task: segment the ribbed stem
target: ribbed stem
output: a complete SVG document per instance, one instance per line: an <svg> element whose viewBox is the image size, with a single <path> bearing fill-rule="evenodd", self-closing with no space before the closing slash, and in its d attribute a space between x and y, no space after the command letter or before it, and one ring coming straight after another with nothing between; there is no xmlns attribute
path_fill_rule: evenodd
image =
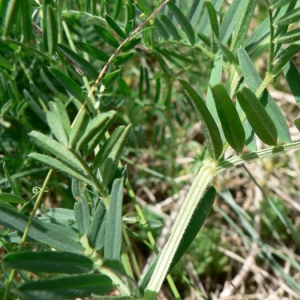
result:
<svg viewBox="0 0 300 300"><path fill-rule="evenodd" d="M202 197L207 188L212 182L217 173L217 164L213 161L206 161L199 171L192 185L175 222L168 240L161 252L154 271L148 285L143 300L155 300L158 293L170 267L172 261L188 225L197 206L199 201Z"/></svg>

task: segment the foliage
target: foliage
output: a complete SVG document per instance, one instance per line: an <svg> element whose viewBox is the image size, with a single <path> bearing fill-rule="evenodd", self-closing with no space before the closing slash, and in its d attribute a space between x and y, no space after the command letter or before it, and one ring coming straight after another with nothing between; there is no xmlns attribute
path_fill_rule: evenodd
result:
<svg viewBox="0 0 300 300"><path fill-rule="evenodd" d="M250 0L234 0L230 5L222 0L209 1L195 0L189 8L187 3L169 0L159 3L154 1L54 0L32 1L5 0L0 2L0 102L1 158L3 169L0 174L0 206L1 244L3 248L3 276L0 292L4 299L26 298L35 299L73 299L79 297L95 297L130 299L156 299L165 277L176 299L180 298L177 287L169 273L187 252L186 259L200 259L194 270L199 274L211 275L229 270L229 259L222 254L230 251L228 242L220 243L223 232L210 226L196 237L211 212L217 193L227 206L214 207L215 212L241 237L243 245L256 248L259 259L268 263L271 271L284 281L283 295L293 297L300 293L300 287L292 273L299 270L299 261L283 243L287 238L285 228L298 248L300 241L297 228L288 214L286 206L263 190L259 181L244 163L300 148L300 142L293 141L288 124L292 121L299 129L299 118L289 119L267 89L274 81L285 78L294 97L296 107L299 103L299 73L293 59L300 49L298 23L300 12L300 1L275 0L270 3ZM195 157L193 169L195 177L163 248L160 252L154 237L158 236L164 217L149 204L143 209L138 196L145 192L155 202L178 193L187 182L178 183L175 179L186 172L191 166L178 164L177 157ZM262 193L261 215L269 231L260 230L251 214L238 205L223 180L218 187L219 173L243 164L245 173ZM139 251L135 243L158 255L143 272L138 261ZM285 251L271 250L264 240L272 234ZM277 258L291 262L293 272L288 275ZM262 22L256 19L256 9L267 10L268 14ZM267 56L266 71L256 67ZM195 126L200 118L202 134L195 134ZM260 22L255 31L251 22ZM197 248L194 238L203 246ZM153 197L152 190L160 191ZM186 280L191 287L196 285Z"/></svg>

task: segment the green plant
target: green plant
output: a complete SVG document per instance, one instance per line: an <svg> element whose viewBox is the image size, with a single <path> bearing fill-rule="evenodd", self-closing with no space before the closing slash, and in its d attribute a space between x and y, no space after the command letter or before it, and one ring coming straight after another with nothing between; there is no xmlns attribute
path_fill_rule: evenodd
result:
<svg viewBox="0 0 300 300"><path fill-rule="evenodd" d="M268 11L268 17L248 36L249 27L259 1L247 0L235 0L229 8L221 1L195 1L189 10L186 4L168 0L157 4L151 1L103 1L80 1L46 0L41 3L34 1L5 0L0 3L1 32L0 51L0 87L3 164L2 190L11 189L0 194L0 224L4 226L1 242L7 253L3 260L5 279L0 290L4 298L61 299L101 295L107 299L111 291L117 290L121 299L156 299L166 277L176 299L181 298L169 273L187 250L210 213L216 196L215 179L221 172L247 162L300 148L300 142L292 142L288 125L283 113L266 88L283 74L299 106L299 73L292 60L299 51L300 28L293 27L300 15L299 1L274 0L261 3ZM178 171L175 148L188 152L182 137L197 120L188 108L193 108L201 122L206 145L195 158L193 169L195 178L163 249L158 251L153 232L162 224L155 220L147 220L131 185L137 186L143 178L122 164L121 160L149 175L167 182L166 195L179 190L173 178ZM295 293L300 293L300 287L292 276L287 275L255 231L247 215L234 202L228 190L217 191L240 217L249 234L261 248L260 258L266 257ZM138 283L141 271L131 244L129 234L142 240L157 256ZM167 167L161 166L156 170L137 165L131 159L148 153L149 143L155 151L154 155L164 159ZM274 198L264 196L299 246L299 234L283 209L276 209ZM66 201L65 207L48 208L41 204L47 192ZM267 71L262 81L254 62L264 57L268 53ZM123 216L124 186L136 212ZM257 138L270 147L257 149ZM40 281L33 280L30 272L38 274ZM260 189L259 184L245 166L248 174ZM220 211L230 224L231 217ZM294 258L293 265L299 271L299 264ZM136 234L133 225L145 234ZM299 118L294 123L299 128ZM17 270L20 277L15 278Z"/></svg>

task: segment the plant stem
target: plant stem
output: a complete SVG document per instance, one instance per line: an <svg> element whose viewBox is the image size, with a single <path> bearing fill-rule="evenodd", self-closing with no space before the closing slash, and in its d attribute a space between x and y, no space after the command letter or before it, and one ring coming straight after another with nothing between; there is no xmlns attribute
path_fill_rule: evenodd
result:
<svg viewBox="0 0 300 300"><path fill-rule="evenodd" d="M170 267L172 261L192 216L199 202L207 188L211 184L217 173L217 163L214 161L206 161L199 171L192 185L181 209L177 217L168 240L161 252L154 271L148 285L143 300L155 300L158 293Z"/></svg>

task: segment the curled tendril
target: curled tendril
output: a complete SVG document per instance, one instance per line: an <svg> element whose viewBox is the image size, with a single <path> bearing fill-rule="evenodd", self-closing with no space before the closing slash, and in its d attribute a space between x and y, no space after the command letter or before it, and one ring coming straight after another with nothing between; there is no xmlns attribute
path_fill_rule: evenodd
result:
<svg viewBox="0 0 300 300"><path fill-rule="evenodd" d="M33 194L37 195L38 194L41 192L41 188L37 186L34 186L32 190ZM44 190L45 193L49 191L49 189L47 186Z"/></svg>

